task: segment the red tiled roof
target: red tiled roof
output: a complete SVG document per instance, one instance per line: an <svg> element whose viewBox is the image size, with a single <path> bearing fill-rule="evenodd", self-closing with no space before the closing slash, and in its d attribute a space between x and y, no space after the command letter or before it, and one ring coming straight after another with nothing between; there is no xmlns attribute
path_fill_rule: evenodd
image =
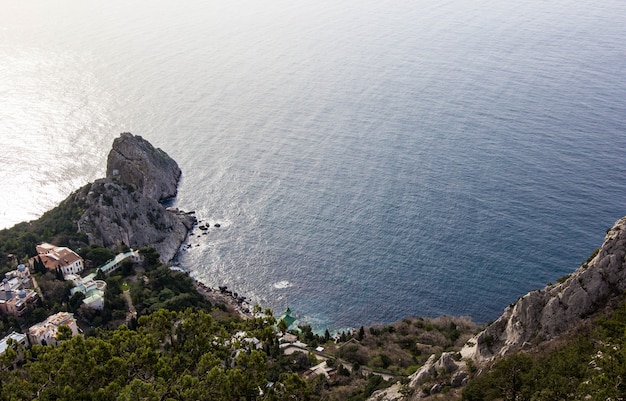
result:
<svg viewBox="0 0 626 401"><path fill-rule="evenodd" d="M80 256L70 249L65 247L58 247L51 244L43 243L35 247L44 265L48 269L55 269L58 267L63 267L71 265L78 260L83 260Z"/></svg>

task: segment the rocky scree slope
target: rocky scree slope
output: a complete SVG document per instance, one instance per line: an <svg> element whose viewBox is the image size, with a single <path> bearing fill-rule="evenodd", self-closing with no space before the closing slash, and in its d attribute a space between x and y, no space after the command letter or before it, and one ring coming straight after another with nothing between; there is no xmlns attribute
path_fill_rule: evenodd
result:
<svg viewBox="0 0 626 401"><path fill-rule="evenodd" d="M87 234L90 243L111 247L125 244L133 248L152 246L160 253L162 262L168 262L173 259L196 220L192 214L166 208L161 202L176 195L181 171L176 162L163 151L154 147L140 136L135 136L129 133L122 133L114 142L108 157L106 178L100 179L82 189L75 194L85 205L85 211L79 220L79 230Z"/></svg>

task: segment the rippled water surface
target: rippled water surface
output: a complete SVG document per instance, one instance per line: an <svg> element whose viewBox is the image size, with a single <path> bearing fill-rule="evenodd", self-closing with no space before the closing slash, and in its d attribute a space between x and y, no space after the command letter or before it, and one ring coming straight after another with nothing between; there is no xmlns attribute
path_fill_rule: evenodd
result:
<svg viewBox="0 0 626 401"><path fill-rule="evenodd" d="M0 0L0 173L0 227L35 218L82 185L104 175L106 156L113 139L123 130L141 135L176 158L184 174L175 206L196 212L199 219L216 227L193 233L177 263L206 284L226 286L278 311L288 306L317 327L336 328L396 320L409 315L464 314L483 322L497 317L503 308L519 296L574 270L601 243L605 229L626 212L626 105L625 3L618 1L438 1L275 1L95 2L74 0L17 2Z"/></svg>

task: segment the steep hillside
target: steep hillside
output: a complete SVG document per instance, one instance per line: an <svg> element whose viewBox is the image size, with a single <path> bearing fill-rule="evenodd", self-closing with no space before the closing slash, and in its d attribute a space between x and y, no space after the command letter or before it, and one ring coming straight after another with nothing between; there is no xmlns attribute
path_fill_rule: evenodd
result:
<svg viewBox="0 0 626 401"><path fill-rule="evenodd" d="M558 280L557 284L551 284L540 290L531 291L506 308L499 318L467 342L460 352L460 359L457 353L445 352L439 356L434 355L410 377L409 387L413 393L411 399L423 398L445 387L457 388L467 383L472 372L518 351L535 351L543 349L557 339L564 339L604 312L610 312L623 301L626 288L626 216L616 222L612 228L608 230L603 244L590 258L571 274ZM386 401L406 399L399 391L401 387L397 385L376 394L370 400Z"/></svg>
<svg viewBox="0 0 626 401"><path fill-rule="evenodd" d="M604 309L611 300L622 297L626 286L626 217L617 221L607 233L603 244L590 260L582 265L572 274L559 280L557 284L548 286L541 290L528 293L522 297L515 303L506 308L502 315L482 332L466 347L462 351L463 356L481 362L524 348L528 348L541 342L556 338L579 325L583 319L591 316Z"/></svg>

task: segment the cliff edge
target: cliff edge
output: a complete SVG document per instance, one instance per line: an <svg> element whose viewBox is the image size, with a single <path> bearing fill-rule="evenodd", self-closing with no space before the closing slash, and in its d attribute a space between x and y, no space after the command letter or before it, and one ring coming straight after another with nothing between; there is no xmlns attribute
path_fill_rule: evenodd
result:
<svg viewBox="0 0 626 401"><path fill-rule="evenodd" d="M416 389L435 379L439 373L444 372L449 376L448 386L459 387L467 382L469 375L466 361L472 360L474 366L480 366L512 352L531 348L544 342L554 340L577 328L586 320L615 305L614 301L623 299L626 288L626 217L622 217L608 230L602 245L591 257L570 275L562 278L557 284L547 286L543 289L529 292L507 307L499 318L466 343L460 352L462 360L454 359L454 353L444 353L438 358L433 354L427 363L410 376L409 387ZM378 393L370 400L398 400L404 398L393 392L401 387L393 385L390 389Z"/></svg>
<svg viewBox="0 0 626 401"><path fill-rule="evenodd" d="M464 357L473 359L478 362L483 362L523 348L528 348L543 341L552 340L566 333L580 324L582 320L601 311L614 299L623 297L626 286L626 216L616 222L612 228L608 230L603 244L593 256L570 275L560 280L558 284L546 286L544 289L530 292L508 307L498 319L475 337L461 352Z"/></svg>
<svg viewBox="0 0 626 401"><path fill-rule="evenodd" d="M122 133L114 142L107 161L107 176L88 185L75 194L85 206L85 210L78 223L79 229L87 235L90 243L108 247L114 247L124 244L134 248L152 246L159 252L162 262L166 263L173 259L196 220L192 214L166 208L161 202L176 195L181 172L176 162L163 151L154 147L140 136L136 136L129 133Z"/></svg>

